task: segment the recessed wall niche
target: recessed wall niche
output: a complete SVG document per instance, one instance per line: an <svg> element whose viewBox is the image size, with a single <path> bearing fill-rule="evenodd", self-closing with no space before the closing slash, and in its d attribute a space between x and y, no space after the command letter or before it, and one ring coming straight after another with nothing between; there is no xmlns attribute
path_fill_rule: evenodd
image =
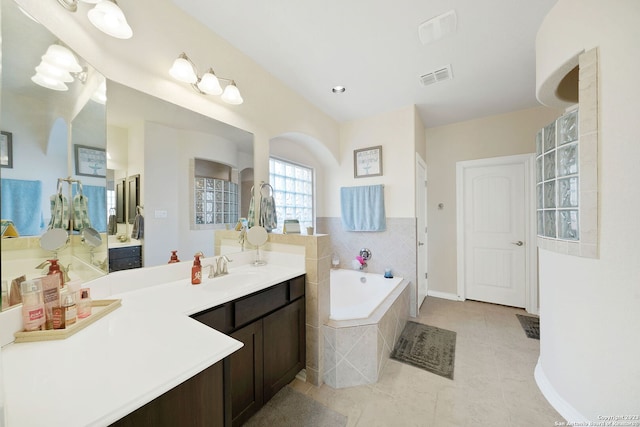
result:
<svg viewBox="0 0 640 427"><path fill-rule="evenodd" d="M536 139L537 153L536 162L538 241L538 246L544 249L566 254L592 258L598 258L598 83L597 76L598 60L597 49L593 49L578 56L578 67L573 69L567 78L562 79L564 85L563 93L567 93L567 83L575 80L576 70L578 77L578 99L577 106L569 108L565 114L539 131Z"/></svg>

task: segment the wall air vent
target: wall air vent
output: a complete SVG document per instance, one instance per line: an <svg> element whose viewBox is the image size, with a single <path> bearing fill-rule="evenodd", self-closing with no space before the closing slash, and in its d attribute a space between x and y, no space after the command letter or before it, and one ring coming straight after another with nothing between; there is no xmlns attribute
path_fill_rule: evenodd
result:
<svg viewBox="0 0 640 427"><path fill-rule="evenodd" d="M423 86L427 86L439 82L452 79L451 65L449 65L420 76L420 82Z"/></svg>

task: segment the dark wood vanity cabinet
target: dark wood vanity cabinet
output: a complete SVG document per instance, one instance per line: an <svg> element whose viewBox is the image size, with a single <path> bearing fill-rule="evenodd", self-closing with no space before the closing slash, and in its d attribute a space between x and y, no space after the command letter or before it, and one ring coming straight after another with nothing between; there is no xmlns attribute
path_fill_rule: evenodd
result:
<svg viewBox="0 0 640 427"><path fill-rule="evenodd" d="M283 387L294 379L295 375L305 367L305 301L304 297L305 277L301 276L239 299L194 315L194 319L225 333L242 342L244 346L229 357L229 380L232 426L241 426Z"/></svg>
<svg viewBox="0 0 640 427"><path fill-rule="evenodd" d="M142 250L140 244L135 246L129 246L117 248L111 248L108 250L109 260L109 272L138 268L142 268Z"/></svg>
<svg viewBox="0 0 640 427"><path fill-rule="evenodd" d="M221 427L229 425L229 421L225 419L225 402L229 399L225 397L225 371L227 359L215 364L119 420L110 426L115 427L191 427L202 426Z"/></svg>

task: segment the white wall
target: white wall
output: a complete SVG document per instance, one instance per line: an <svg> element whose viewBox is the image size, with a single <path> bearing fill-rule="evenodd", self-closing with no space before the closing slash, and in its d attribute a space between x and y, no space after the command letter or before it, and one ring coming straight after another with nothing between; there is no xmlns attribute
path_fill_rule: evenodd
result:
<svg viewBox="0 0 640 427"><path fill-rule="evenodd" d="M456 196L456 162L461 161L529 153L535 152L535 136L538 129L556 119L562 112L544 107L529 109L426 129L426 157L428 177L428 257L429 287L431 291L436 291L456 297L457 293ZM444 205L443 209L437 208L440 203Z"/></svg>
<svg viewBox="0 0 640 427"><path fill-rule="evenodd" d="M560 411L578 418L598 421L599 416L640 414L640 262L640 196L637 186L640 178L638 137L640 133L640 84L636 76L640 61L638 42L640 38L640 2L633 0L606 2L595 0L559 0L540 27L537 40L538 88L543 87L546 79L565 62L581 51L597 47L599 51L600 140L599 147L599 181L600 259L588 259L540 250L539 271L541 307L541 353L539 367L557 400L551 403L564 404Z"/></svg>

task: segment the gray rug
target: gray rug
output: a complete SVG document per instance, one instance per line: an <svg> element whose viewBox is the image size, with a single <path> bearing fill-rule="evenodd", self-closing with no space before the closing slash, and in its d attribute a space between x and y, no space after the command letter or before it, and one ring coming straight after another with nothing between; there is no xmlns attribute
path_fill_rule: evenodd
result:
<svg viewBox="0 0 640 427"><path fill-rule="evenodd" d="M323 427L346 426L348 418L332 410L309 397L292 389L291 387L285 386L262 408L243 425L246 427L297 427L301 426L318 427Z"/></svg>
<svg viewBox="0 0 640 427"><path fill-rule="evenodd" d="M453 379L455 356L456 332L431 326L408 321L391 355L391 358L426 370L449 379Z"/></svg>
<svg viewBox="0 0 640 427"><path fill-rule="evenodd" d="M540 339L539 319L538 317L519 315L521 314L516 314L517 317L528 338Z"/></svg>

